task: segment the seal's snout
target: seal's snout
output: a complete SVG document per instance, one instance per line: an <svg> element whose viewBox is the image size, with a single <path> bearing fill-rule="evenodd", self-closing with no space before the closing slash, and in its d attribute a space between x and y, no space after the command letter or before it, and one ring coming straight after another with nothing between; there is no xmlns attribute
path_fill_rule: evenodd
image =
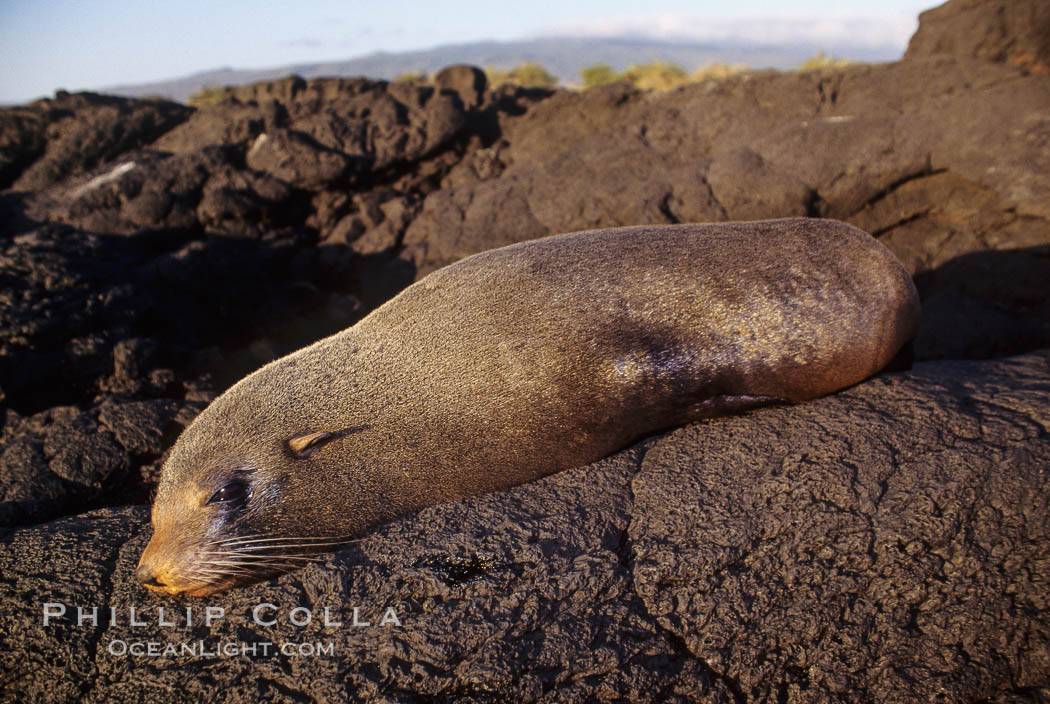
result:
<svg viewBox="0 0 1050 704"><path fill-rule="evenodd" d="M167 586L158 573L156 562L154 558L156 551L154 545L154 540L151 540L141 556L135 573L138 580L146 587L157 589L163 589Z"/></svg>
<svg viewBox="0 0 1050 704"><path fill-rule="evenodd" d="M175 593L179 590L174 589L174 583L169 572L169 567L158 546L159 542L155 534L148 543L141 556L135 572L136 578L146 587L153 590Z"/></svg>
<svg viewBox="0 0 1050 704"><path fill-rule="evenodd" d="M224 587L229 580L202 580L194 573L192 564L188 569L185 565L185 557L180 557L179 552L173 552L170 543L155 533L144 550L135 571L136 578L145 587L151 591L173 595L182 594L193 596L204 596ZM218 570L210 570L212 574ZM190 571L190 577L185 573Z"/></svg>
<svg viewBox="0 0 1050 704"><path fill-rule="evenodd" d="M152 566L140 563L136 570L136 577L144 586L154 588L164 588L166 585L159 581L158 577L154 573Z"/></svg>

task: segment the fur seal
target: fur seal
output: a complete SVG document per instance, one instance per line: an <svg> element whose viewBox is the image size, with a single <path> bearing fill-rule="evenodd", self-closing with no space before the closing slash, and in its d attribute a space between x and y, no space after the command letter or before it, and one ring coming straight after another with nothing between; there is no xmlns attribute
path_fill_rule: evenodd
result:
<svg viewBox="0 0 1050 704"><path fill-rule="evenodd" d="M436 503L499 490L597 460L649 433L691 421L774 403L806 401L854 384L881 370L915 334L921 306L912 279L890 251L860 229L835 221L799 218L764 222L626 227L547 237L473 255L419 280L350 328L264 366L236 384L207 407L179 437L164 467L152 510L153 535L142 555L136 575L147 587L199 596L289 569L405 512Z"/></svg>

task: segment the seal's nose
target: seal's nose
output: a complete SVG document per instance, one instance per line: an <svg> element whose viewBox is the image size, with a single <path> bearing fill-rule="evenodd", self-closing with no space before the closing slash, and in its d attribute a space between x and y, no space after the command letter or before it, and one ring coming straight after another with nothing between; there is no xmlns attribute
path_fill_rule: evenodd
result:
<svg viewBox="0 0 1050 704"><path fill-rule="evenodd" d="M158 562L157 555L156 540L151 538L141 556L135 572L136 577L145 587L163 588L167 586L159 575L163 570L158 569Z"/></svg>
<svg viewBox="0 0 1050 704"><path fill-rule="evenodd" d="M140 563L136 570L136 577L142 584L148 587L163 587L165 586L157 577L153 572L152 566Z"/></svg>

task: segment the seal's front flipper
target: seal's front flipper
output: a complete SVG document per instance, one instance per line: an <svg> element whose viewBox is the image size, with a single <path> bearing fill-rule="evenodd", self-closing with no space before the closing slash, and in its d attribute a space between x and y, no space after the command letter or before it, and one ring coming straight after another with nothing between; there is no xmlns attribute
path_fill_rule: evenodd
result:
<svg viewBox="0 0 1050 704"><path fill-rule="evenodd" d="M750 395L736 395L722 394L704 399L690 406L687 412L687 419L691 421L726 415L742 413L757 408L790 402L786 399L772 396Z"/></svg>

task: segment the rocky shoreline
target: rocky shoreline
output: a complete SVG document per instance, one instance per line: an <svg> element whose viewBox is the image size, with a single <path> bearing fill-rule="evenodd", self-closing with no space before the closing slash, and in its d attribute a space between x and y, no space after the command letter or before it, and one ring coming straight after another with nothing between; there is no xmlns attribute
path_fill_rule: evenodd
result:
<svg viewBox="0 0 1050 704"><path fill-rule="evenodd" d="M953 0L927 13L901 62L798 73L756 72L654 93L615 84L580 92L487 87L481 70L450 66L429 86L354 79L288 79L229 89L222 101L195 109L169 102L76 93L0 111L0 585L0 696L6 701L181 701L216 696L283 701L377 700L958 701L1050 701L1050 486L1050 42L1050 10L1039 0ZM620 225L796 216L841 218L878 236L911 270L925 302L914 371L886 375L812 404L689 426L644 442L601 462L501 494L433 508L404 517L315 567L218 598L230 618L173 629L156 624L154 609L201 603L148 597L134 581L134 563L149 534L147 503L167 447L212 397L259 364L345 327L429 271L478 251L559 232ZM329 643L335 653L310 657L138 657L113 655L110 643L176 641ZM41 620L45 602L154 613L148 626ZM345 625L357 604L374 626L327 628L318 621L325 607L340 607ZM283 610L272 627L241 618L264 601ZM296 606L318 616L303 627L284 618ZM387 607L396 609L402 625L377 625Z"/></svg>

